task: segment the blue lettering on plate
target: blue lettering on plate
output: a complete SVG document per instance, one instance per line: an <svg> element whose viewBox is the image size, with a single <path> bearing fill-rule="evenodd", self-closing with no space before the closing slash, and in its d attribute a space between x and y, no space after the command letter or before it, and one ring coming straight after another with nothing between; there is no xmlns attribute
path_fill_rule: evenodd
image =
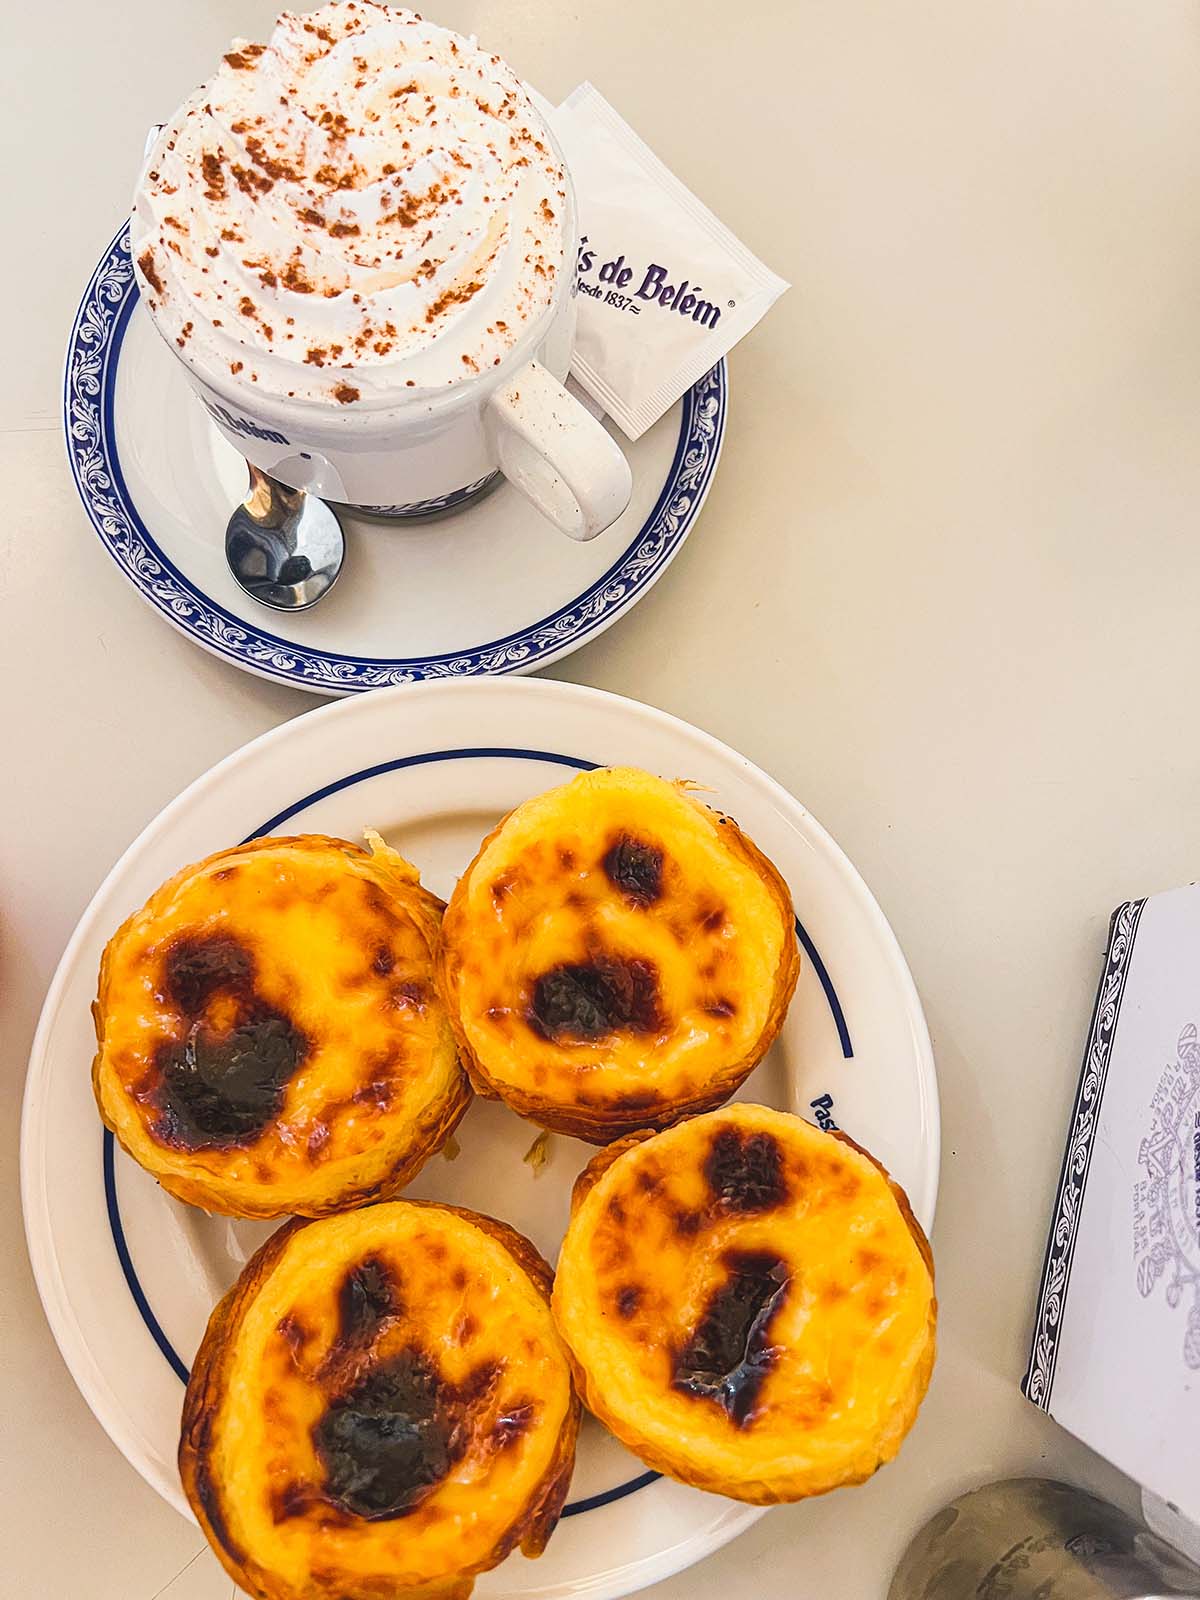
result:
<svg viewBox="0 0 1200 1600"><path fill-rule="evenodd" d="M838 1131L838 1125L832 1114L833 1104L833 1097L827 1092L810 1101L810 1107L814 1112L817 1126L825 1131Z"/></svg>

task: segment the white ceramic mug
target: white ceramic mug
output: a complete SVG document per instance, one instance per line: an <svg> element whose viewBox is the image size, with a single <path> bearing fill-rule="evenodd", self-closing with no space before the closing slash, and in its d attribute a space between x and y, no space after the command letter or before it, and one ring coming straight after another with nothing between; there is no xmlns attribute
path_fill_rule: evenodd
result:
<svg viewBox="0 0 1200 1600"><path fill-rule="evenodd" d="M564 258L569 269L560 274L554 299L499 364L458 382L444 394L398 393L343 406L335 403L277 397L197 363L166 339L220 432L249 461L280 482L374 514L400 517L432 515L460 504L486 489L499 471L554 525L575 540L590 540L615 521L628 504L632 490L631 471L622 451L600 423L562 386L570 364L575 318L576 209L569 179Z"/></svg>

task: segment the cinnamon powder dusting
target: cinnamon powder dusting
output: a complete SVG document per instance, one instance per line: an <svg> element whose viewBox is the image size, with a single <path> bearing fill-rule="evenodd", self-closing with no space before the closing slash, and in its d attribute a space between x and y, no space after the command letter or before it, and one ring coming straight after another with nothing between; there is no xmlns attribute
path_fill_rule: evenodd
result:
<svg viewBox="0 0 1200 1600"><path fill-rule="evenodd" d="M205 151L201 159L201 168L203 177L207 185L206 198L217 200L224 199L226 193L224 172L219 157L211 151Z"/></svg>
<svg viewBox="0 0 1200 1600"><path fill-rule="evenodd" d="M482 283L474 280L464 285L455 285L447 289L432 302L427 311L425 319L427 323L431 323L452 305L466 303L481 289Z"/></svg>
<svg viewBox="0 0 1200 1600"><path fill-rule="evenodd" d="M138 259L138 264L144 276L153 289L160 295L164 293L164 287L156 266L152 251L148 247Z"/></svg>
<svg viewBox="0 0 1200 1600"><path fill-rule="evenodd" d="M262 54L265 48L263 44L252 44L244 45L241 50L228 52L223 57L224 62L235 70L251 70L256 58Z"/></svg>
<svg viewBox="0 0 1200 1600"><path fill-rule="evenodd" d="M289 262L283 270L281 276L281 281L285 287L297 293L313 293L313 285L305 276L301 268L295 262Z"/></svg>
<svg viewBox="0 0 1200 1600"><path fill-rule="evenodd" d="M157 296L172 297L181 275L184 316L204 306L223 313L243 351L224 349L222 366L257 381L246 347L264 346L287 361L332 369L287 392L316 392L348 406L372 391L373 373L355 369L418 355L435 343L453 365L449 383L501 361L499 354L543 301L553 278L565 198L562 172L539 136L540 124L506 65L433 27L434 42L414 39L416 52L387 89L371 76L403 61L411 46L402 38L383 62L377 42L351 53L387 8L345 0L331 9L328 30L312 18L283 15L269 45L233 42L216 77L193 98L199 120L177 129L187 180L172 185L158 163L146 177L156 199L181 188L192 204L158 207L157 233L137 257L143 281ZM491 295L497 257L515 244L519 285L500 284L506 300L467 320L488 321L487 340L445 335L458 309ZM449 276L461 226L477 238L475 218L455 219L456 208L480 206L489 228L469 270L439 292L432 280ZM387 161L347 140L379 123ZM342 65L335 91L325 74L331 50ZM475 109L492 124L471 144ZM522 171L533 165L543 180L532 192ZM182 347L194 333L187 324L170 329ZM308 318L299 304L287 295L311 296ZM254 75L269 64L270 91ZM461 106L472 112L460 142ZM400 372L391 381L418 387ZM343 86L367 94L342 97Z"/></svg>

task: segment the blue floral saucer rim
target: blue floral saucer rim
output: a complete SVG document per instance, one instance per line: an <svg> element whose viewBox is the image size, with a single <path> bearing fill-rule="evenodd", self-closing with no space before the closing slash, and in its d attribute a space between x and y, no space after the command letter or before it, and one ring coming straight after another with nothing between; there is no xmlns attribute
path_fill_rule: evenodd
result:
<svg viewBox="0 0 1200 1600"><path fill-rule="evenodd" d="M463 651L406 658L353 656L295 644L235 616L197 588L169 559L142 518L128 488L116 447L114 421L116 379L122 342L139 295L130 261L128 223L118 230L91 276L71 329L64 370L64 432L71 472L85 510L104 547L139 593L174 626L210 652L259 675L319 693L342 694L422 680L529 672L571 652L637 602L650 588L680 549L700 512L719 462L729 404L726 362L721 360L684 395L678 442L663 487L641 528L612 566L569 603L522 630Z"/></svg>

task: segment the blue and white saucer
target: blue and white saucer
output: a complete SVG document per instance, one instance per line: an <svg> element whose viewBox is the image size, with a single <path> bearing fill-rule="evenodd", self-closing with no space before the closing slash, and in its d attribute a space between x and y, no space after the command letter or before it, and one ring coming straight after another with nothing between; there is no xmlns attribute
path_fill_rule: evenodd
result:
<svg viewBox="0 0 1200 1600"><path fill-rule="evenodd" d="M241 592L226 569L222 537L231 509L245 494L246 468L235 450L218 434L140 305L124 226L107 248L89 283L72 328L65 367L64 424L71 470L90 521L119 568L151 605L197 643L245 670L313 692L334 695L426 679L530 672L563 657L606 628L647 593L680 549L700 511L719 460L727 407L726 363L720 362L638 442L620 441L633 469L634 493L626 513L599 538L582 546L557 535L506 482L435 521L386 523L346 514L348 561L337 587L315 610L291 616L266 612Z"/></svg>

